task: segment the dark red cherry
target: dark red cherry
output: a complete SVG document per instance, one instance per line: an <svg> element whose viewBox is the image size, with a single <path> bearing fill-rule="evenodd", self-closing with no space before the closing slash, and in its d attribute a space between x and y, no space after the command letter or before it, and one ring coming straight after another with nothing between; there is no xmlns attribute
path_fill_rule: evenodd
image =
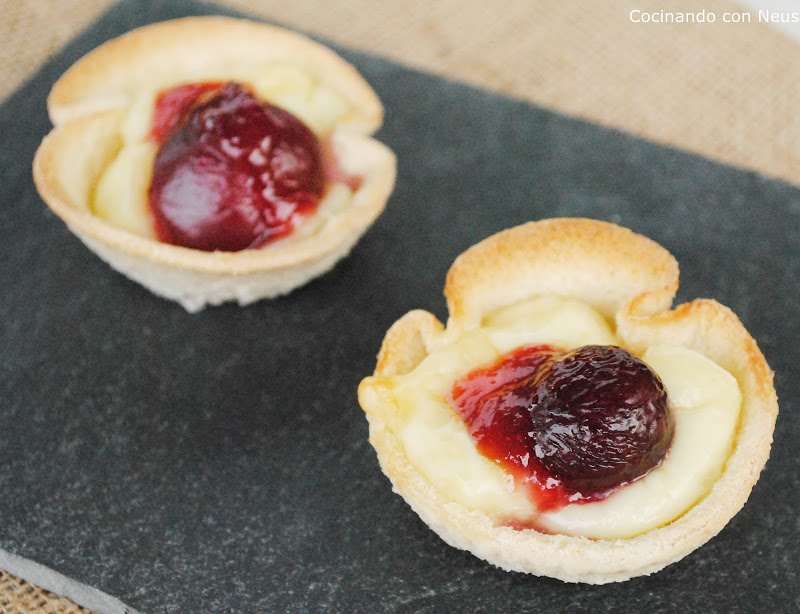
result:
<svg viewBox="0 0 800 614"><path fill-rule="evenodd" d="M529 408L534 442L534 453L540 463L569 489L583 493L597 493L637 479L661 462L669 447L673 433L673 422L668 408L664 385L648 365L625 350L614 346L584 346L548 363L537 374Z"/></svg>
<svg viewBox="0 0 800 614"><path fill-rule="evenodd" d="M316 210L326 184L320 143L311 130L290 113L257 99L241 85L228 83L211 92L216 84L201 84L164 94L156 108L151 137L164 139L156 158L148 196L158 239L164 242L201 250L235 251L258 247L289 234L300 219ZM166 117L171 113L182 117Z"/></svg>
<svg viewBox="0 0 800 614"><path fill-rule="evenodd" d="M664 458L672 439L673 421L667 409L665 389L659 378L644 362L616 346L587 346L567 353L548 346L522 347L506 354L490 365L475 369L453 385L448 401L464 422L479 452L505 469L519 488L525 489L540 511L556 510L572 503L583 503L602 500L619 487L644 475ZM509 526L537 528L534 518L527 524L514 521Z"/></svg>

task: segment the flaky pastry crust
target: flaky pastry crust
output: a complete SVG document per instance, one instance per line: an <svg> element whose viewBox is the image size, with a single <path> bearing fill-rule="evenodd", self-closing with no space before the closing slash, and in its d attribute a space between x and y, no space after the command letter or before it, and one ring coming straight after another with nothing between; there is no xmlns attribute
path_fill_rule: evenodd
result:
<svg viewBox="0 0 800 614"><path fill-rule="evenodd" d="M448 273L445 291L450 316L445 329L431 313L418 310L406 314L388 330L380 351L375 376L364 379L359 388L359 400L369 420L371 440L381 465L396 490L434 531L451 545L466 550L502 568L557 578L568 582L607 583L652 573L682 558L716 535L744 505L769 455L778 408L772 374L758 346L732 311L713 300L696 300L669 310L678 286L678 264L671 255L655 242L615 225L587 219L552 219L527 224L498 233L474 246L458 257ZM532 529L518 530L495 524L488 515L447 500L411 465L396 434L389 429L385 417L387 399L379 377L410 372L429 353L481 325L483 318L493 310L544 293L582 299L614 322L622 345L637 353L654 344L679 345L703 354L733 374L744 397L733 449L711 491L683 515L664 526L628 539L596 539L539 533Z"/></svg>
<svg viewBox="0 0 800 614"><path fill-rule="evenodd" d="M383 108L374 91L350 64L326 47L296 33L265 24L220 17L194 17L159 23L134 30L97 48L73 65L54 85L48 99L48 110L55 127L37 150L33 170L36 187L48 205L82 241L115 268L163 297L178 301L190 311L233 299L242 304L283 294L332 268L352 247L382 211L395 183L396 158L389 149L369 136L382 125ZM90 205L93 189L106 165L121 147L120 123L139 90L156 84L165 88L182 83L225 79L226 70L238 64L267 65L286 62L308 72L315 80L347 99L352 109L330 135L334 155L343 171L363 179L349 208L327 220L319 232L294 240L283 240L261 248L231 252L206 252L167 244L120 229L92 213Z"/></svg>

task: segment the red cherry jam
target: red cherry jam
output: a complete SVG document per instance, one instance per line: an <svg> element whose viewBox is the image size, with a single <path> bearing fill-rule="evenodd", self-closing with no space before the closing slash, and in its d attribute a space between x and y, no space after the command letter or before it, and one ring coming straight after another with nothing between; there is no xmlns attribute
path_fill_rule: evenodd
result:
<svg viewBox="0 0 800 614"><path fill-rule="evenodd" d="M602 500L618 488L643 476L664 459L672 439L673 424L663 383L645 363L622 348L611 346L586 346L566 353L548 346L519 348L503 356L490 366L474 370L454 384L448 401L465 423L479 452L502 467L525 489L540 511L554 511L568 504Z"/></svg>
<svg viewBox="0 0 800 614"><path fill-rule="evenodd" d="M161 145L155 161L148 197L157 236L162 242L208 251L233 251L259 247L289 234L302 218L316 211L326 184L322 148L314 133L298 119L284 110L259 100L243 86L233 83L201 83L180 86L161 94L157 99L150 137Z"/></svg>
<svg viewBox="0 0 800 614"><path fill-rule="evenodd" d="M223 82L206 82L204 83L193 83L181 85L161 93L156 99L151 129L149 139L161 145L186 118L186 116L201 97L211 92L215 92L222 88Z"/></svg>

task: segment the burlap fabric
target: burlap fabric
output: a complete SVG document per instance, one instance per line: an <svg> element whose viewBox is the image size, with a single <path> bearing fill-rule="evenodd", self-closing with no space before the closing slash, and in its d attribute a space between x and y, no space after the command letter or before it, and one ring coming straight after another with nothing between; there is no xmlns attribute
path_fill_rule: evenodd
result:
<svg viewBox="0 0 800 614"><path fill-rule="evenodd" d="M27 614L31 613L58 614L88 614L89 610L80 607L71 601L48 592L0 570L0 611L4 614Z"/></svg>
<svg viewBox="0 0 800 614"><path fill-rule="evenodd" d="M538 0L509 0L499 5L481 0L390 0L378 3L371 0L218 0L218 3L322 35L337 42L446 76L501 92L738 166L800 184L800 67L798 43L759 21L757 12L751 10L751 23L725 23L725 16L747 10L726 0L673 0L666 5L652 0L613 0L585 3ZM111 0L80 0L36 1L0 0L0 67L0 100L6 97L46 59L110 5ZM87 612L74 604L0 572L0 612ZM714 23L637 23L630 18L661 11L714 13Z"/></svg>

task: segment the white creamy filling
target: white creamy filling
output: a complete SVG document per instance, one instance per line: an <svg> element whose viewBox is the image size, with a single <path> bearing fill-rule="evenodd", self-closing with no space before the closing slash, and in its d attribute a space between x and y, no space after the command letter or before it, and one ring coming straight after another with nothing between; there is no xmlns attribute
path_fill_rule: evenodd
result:
<svg viewBox="0 0 800 614"><path fill-rule="evenodd" d="M129 106L120 126L123 145L101 175L95 188L91 205L93 213L118 227L142 236L156 238L148 201L148 192L158 145L148 140L156 98L160 92L180 85L179 82L154 83L151 89L138 93ZM345 120L353 110L349 102L335 91L319 84L308 72L289 65L277 64L269 67L257 66L230 67L223 71L202 73L182 83L197 83L219 81L233 81L249 85L258 97L288 111L300 119L317 135L323 138L331 133L337 124ZM319 231L330 218L350 206L353 199L353 191L345 183L330 183L316 213L304 220L292 234L280 241L285 242L309 236Z"/></svg>
<svg viewBox="0 0 800 614"><path fill-rule="evenodd" d="M720 473L729 454L741 405L741 393L734 377L702 355L688 349L664 345L651 347L641 356L661 378L667 390L669 408L675 420L675 436L663 463L638 480L621 488L602 501L569 505L557 511L540 513L522 490L515 490L513 480L498 465L478 453L462 421L445 400L454 382L476 368L489 364L505 353L521 346L545 344L567 349L593 344L619 344L610 326L597 312L581 301L545 295L499 310L485 319L481 328L428 355L412 373L386 378L397 409L388 419L391 427L401 440L410 463L449 500L486 513L500 520L533 521L544 529L557 533L598 538L628 538L675 520L707 493Z"/></svg>

